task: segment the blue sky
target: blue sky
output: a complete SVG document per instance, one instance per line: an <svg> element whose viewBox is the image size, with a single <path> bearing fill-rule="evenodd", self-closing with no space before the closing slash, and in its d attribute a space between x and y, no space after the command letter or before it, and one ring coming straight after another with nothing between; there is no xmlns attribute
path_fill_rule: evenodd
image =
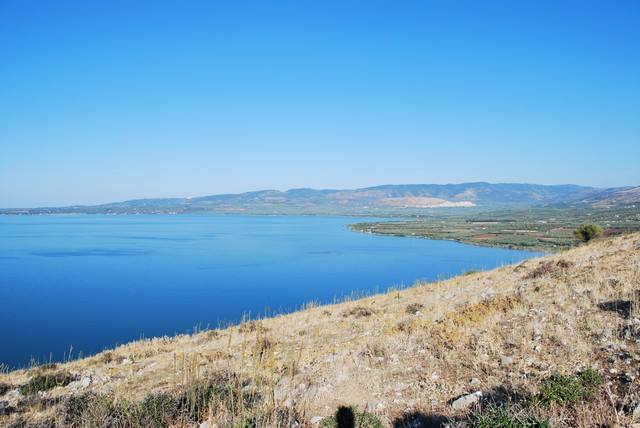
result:
<svg viewBox="0 0 640 428"><path fill-rule="evenodd" d="M348 188L390 183L440 183L469 181L563 183L605 186L640 184L640 1L307 1L275 2L255 1L106 1L86 2L8 0L0 3L0 206L7 207L97 203L143 197L190 196L271 188L284 189L295 187Z"/></svg>

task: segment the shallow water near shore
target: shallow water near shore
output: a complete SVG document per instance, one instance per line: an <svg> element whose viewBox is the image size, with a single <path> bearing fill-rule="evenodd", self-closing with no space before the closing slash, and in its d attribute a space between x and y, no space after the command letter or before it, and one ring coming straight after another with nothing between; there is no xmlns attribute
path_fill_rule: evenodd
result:
<svg viewBox="0 0 640 428"><path fill-rule="evenodd" d="M311 301L326 303L354 294L365 294L413 284L417 280L433 280L454 276L473 269L489 269L540 255L531 252L473 246L449 241L377 236L350 231L346 225L364 220L346 217L203 215L147 215L113 216L87 215L83 216L0 216L0 357L0 362L13 367L26 366L32 358L38 361L61 360L68 355L91 354L134 339L180 333L237 322L245 315L255 316L292 311Z"/></svg>

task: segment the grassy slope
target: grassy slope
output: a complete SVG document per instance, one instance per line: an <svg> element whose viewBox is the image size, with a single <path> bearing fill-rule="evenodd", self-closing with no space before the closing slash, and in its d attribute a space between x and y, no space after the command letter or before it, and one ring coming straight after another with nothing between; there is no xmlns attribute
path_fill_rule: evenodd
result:
<svg viewBox="0 0 640 428"><path fill-rule="evenodd" d="M623 328L638 313L626 314L624 308L640 287L640 234L636 233L593 243L551 256L485 272L468 275L331 306L311 307L289 315L244 324L223 330L134 342L89 358L67 363L55 369L91 379L89 386L56 387L36 399L22 400L17 412L0 418L0 426L21 418L31 420L56 417L59 408L45 400L90 391L124 400L139 401L151 392L175 392L215 373L232 372L253 382L268 408L294 407L307 419L331 414L339 404L355 405L375 413L387 425L407 412L416 411L431 415L460 416L447 402L456 396L475 390L487 391L501 387L535 393L542 379L555 373L572 373L590 366L607 375L612 382L603 398L578 409L553 407L542 412L558 426L587 426L631 420L621 412L616 416L613 410L639 399L637 380L620 382L619 375L637 376L640 363L640 337L620 335ZM0 382L13 386L24 385L39 372L33 369L0 375ZM213 418L228 419L229 414L215 409L210 414Z"/></svg>

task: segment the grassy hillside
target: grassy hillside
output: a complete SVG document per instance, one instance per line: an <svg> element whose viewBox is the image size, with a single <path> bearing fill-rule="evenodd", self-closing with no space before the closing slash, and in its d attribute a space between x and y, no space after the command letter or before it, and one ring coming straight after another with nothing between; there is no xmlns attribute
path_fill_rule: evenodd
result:
<svg viewBox="0 0 640 428"><path fill-rule="evenodd" d="M354 418L358 426L438 426L455 420L462 426L493 427L569 427L622 426L632 423L634 410L640 401L638 378L640 365L640 233L602 240L554 255L490 271L481 272L320 308L312 305L296 313L197 334L137 341L91 357L62 364L6 373L0 376L0 425L7 426L124 426L194 426L208 420L210 426L337 426L333 415L341 405L340 418Z"/></svg>

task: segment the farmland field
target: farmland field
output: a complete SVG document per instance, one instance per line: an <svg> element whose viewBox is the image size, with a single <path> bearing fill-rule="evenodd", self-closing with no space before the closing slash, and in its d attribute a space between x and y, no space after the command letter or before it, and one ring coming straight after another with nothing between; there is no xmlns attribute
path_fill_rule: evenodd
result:
<svg viewBox="0 0 640 428"><path fill-rule="evenodd" d="M573 247L580 242L572 235L575 228L584 223L596 223L605 229L605 235L610 235L640 230L640 206L632 206L609 208L534 208L475 213L471 214L436 214L399 220L350 224L352 230L361 232L397 236L411 236L435 239L445 239L482 245L534 250L554 251Z"/></svg>

